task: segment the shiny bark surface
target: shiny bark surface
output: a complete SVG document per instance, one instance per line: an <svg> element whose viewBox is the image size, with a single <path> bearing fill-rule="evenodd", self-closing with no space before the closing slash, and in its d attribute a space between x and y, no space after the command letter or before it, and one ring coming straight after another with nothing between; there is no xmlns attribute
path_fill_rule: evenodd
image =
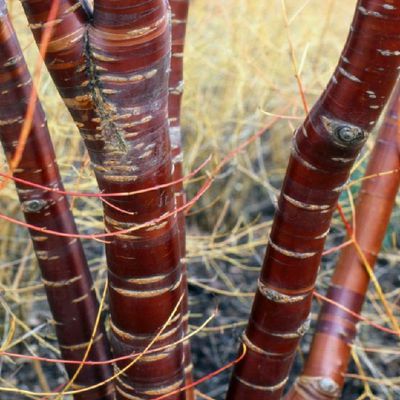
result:
<svg viewBox="0 0 400 400"><path fill-rule="evenodd" d="M98 311L98 304L92 281L80 241L74 238L58 237L31 230L30 234L41 271L42 277L53 318L63 359L82 360L93 331ZM31 78L13 28L7 13L4 1L0 1L0 139L8 160L12 159L18 142L33 87ZM56 162L44 112L39 102L37 102L30 133L24 150L22 159L14 173L15 177L46 186L63 190L63 186ZM18 193L25 219L28 223L64 233L78 234L66 196L52 192L48 192L20 183L16 183ZM109 365L84 367L75 381L76 387L80 388L98 384L111 376L112 370ZM102 325L96 334L88 359L102 361L109 359L109 345ZM109 384L75 396L76 400L111 400L113 387ZM77 369L77 365L66 364L68 376L72 377Z"/></svg>
<svg viewBox="0 0 400 400"><path fill-rule="evenodd" d="M166 0L125 1L95 0L92 14L77 2L63 0L45 60L48 68L85 141L100 190L106 193L127 192L157 186L171 181L172 168L167 109L171 32L169 8ZM143 351L167 321L183 294L184 286L180 256L179 233L177 217L172 216L137 230L137 224L143 224L172 212L175 206L174 187L167 187L135 195L108 198L104 208L105 229L111 233L130 228L132 232L112 236L106 246L110 288L111 337L114 356L121 356ZM126 368L130 361L118 362L116 370L119 374L116 380L117 399L150 399L184 386L183 344L173 344L183 337L181 309L153 345L153 348L172 345L166 349L143 356L131 367L121 373L121 369ZM50 1L26 0L23 4L36 40L40 40ZM185 398L184 393L170 396L171 400Z"/></svg>
<svg viewBox="0 0 400 400"><path fill-rule="evenodd" d="M355 238L362 250L369 265L373 268L383 242L400 183L399 121L400 99L400 86L398 86L394 94L383 124L381 128L365 174L366 177L373 177L362 182L355 212ZM286 399L316 399L321 400L338 399L344 384L344 378L351 355L351 346L356 335L356 319L333 304L325 303L322 308L311 348L304 371L288 395ZM368 288L370 277L357 251L354 246L348 246L342 251L328 291L328 298L359 314L360 313Z"/></svg>
<svg viewBox="0 0 400 400"><path fill-rule="evenodd" d="M186 27L189 8L189 0L170 0L172 24L172 38L171 69L169 79L168 112L173 168L173 173L174 181L182 178L183 174L182 134L181 129L181 105L184 86L183 67L184 46L185 42ZM183 205L185 201L185 196L182 181L175 186L175 195L178 208ZM178 216L181 233L181 240L182 254L185 255L185 221L183 211Z"/></svg>
<svg viewBox="0 0 400 400"><path fill-rule="evenodd" d="M181 108L184 85L184 78L183 74L184 68L184 50L186 29L189 7L189 0L170 0L172 28L172 35L171 68L169 78L168 111L170 142L171 140L171 151L173 167L173 180L177 181L183 177L183 163L181 119ZM190 342L184 341L185 385L192 383L192 364ZM181 254L181 258L185 257L186 251L185 215L183 211L178 212L179 238ZM174 186L175 194L175 204L179 210L185 204L186 198L182 181ZM189 308L187 292L183 302L182 316L185 336L189 333ZM194 399L194 389L186 391L187 400ZM186 288L187 282L187 268L183 263L184 284Z"/></svg>
<svg viewBox="0 0 400 400"><path fill-rule="evenodd" d="M387 101L397 78L400 61L397 51L400 45L400 9L397 3L377 0L359 0L349 36L337 67L326 89L294 136L291 155L275 217L248 326L243 336L243 342L247 347L246 356L234 369L227 399L271 400L280 399L287 380L299 340L307 330L312 296L321 256L333 213L342 187L347 181L351 167Z"/></svg>

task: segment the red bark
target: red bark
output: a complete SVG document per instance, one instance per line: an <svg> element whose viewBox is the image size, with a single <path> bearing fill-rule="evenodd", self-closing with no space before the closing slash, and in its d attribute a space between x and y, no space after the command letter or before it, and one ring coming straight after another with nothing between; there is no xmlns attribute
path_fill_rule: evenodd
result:
<svg viewBox="0 0 400 400"><path fill-rule="evenodd" d="M369 132L374 126L388 98L398 76L400 39L400 9L394 1L370 0L359 0L348 39L336 70L326 89L294 136L292 152L282 189L248 326L243 337L247 352L243 360L235 367L227 399L273 400L281 397L299 341L308 328L308 321L313 291L325 240L341 189L348 178L351 167L367 137Z"/></svg>
<svg viewBox="0 0 400 400"><path fill-rule="evenodd" d="M173 179L178 180L182 178L183 174L182 134L181 129L181 107L184 84L183 75L183 59L186 29L189 6L188 0L169 0L172 13L172 39L171 68L169 80L168 111L173 168ZM185 203L185 195L182 181L175 186L175 195L178 209ZM180 238L182 250L182 256L185 256L185 223L184 214L182 211L178 216L181 233Z"/></svg>
<svg viewBox="0 0 400 400"><path fill-rule="evenodd" d="M184 84L183 69L183 61L186 29L189 7L189 0L170 0L172 23L172 39L171 68L169 80L168 110L169 122L169 128L173 167L173 180L176 181L183 177L183 163L181 119L181 107ZM185 385L192 383L192 366L190 342L188 340L184 342L185 368ZM185 257L186 251L185 215L182 210L178 215L179 232L181 253L181 258ZM175 202L178 210L185 204L186 198L183 186L183 182L175 185ZM189 334L189 307L187 295L183 301L183 323L185 335ZM184 282L184 286L187 287L187 272L186 265L183 265ZM187 399L190 400L194 398L193 389L187 392Z"/></svg>
<svg viewBox="0 0 400 400"><path fill-rule="evenodd" d="M167 116L168 76L170 61L170 30L168 4L166 0L119 1L95 0L93 14L88 17L76 1L63 0L46 60L49 70L86 143L100 190L106 193L128 192L170 182L172 168ZM123 235L115 235L106 246L110 288L111 332L112 344L115 356L125 355L143 350L167 320L184 292L177 220L176 215L160 223ZM172 344L183 337L181 310L153 347L171 344L169 349L144 356L134 365L116 379L117 399L150 399L184 385L183 346ZM105 229L112 232L150 221L174 210L174 188L170 187L132 196L109 198L110 205L104 205ZM39 24L46 20L49 1L28 0L23 3L37 41L40 41L42 29ZM127 366L128 361L117 364L117 370ZM183 394L170 396L170 400L184 398Z"/></svg>
<svg viewBox="0 0 400 400"><path fill-rule="evenodd" d="M383 242L400 183L399 121L400 99L400 85L395 92L379 134L365 174L369 179L363 181L357 201L355 212L355 238L364 254L369 266L373 268ZM344 378L351 355L351 346L356 335L356 319L333 304L325 303L322 308L310 352L303 372L286 399L315 399L326 400L339 398L344 382ZM342 251L329 288L328 298L338 303L357 314L361 313L370 278L363 261L354 246L348 246Z"/></svg>
<svg viewBox="0 0 400 400"><path fill-rule="evenodd" d="M99 307L88 267L80 241L76 239L57 237L31 230L30 232L50 307L55 323L56 332L63 359L82 360L92 334ZM0 139L9 162L13 158L28 107L27 103L34 88L20 47L6 10L4 1L0 0ZM44 113L39 101L37 101L31 129L24 150L22 159L14 173L15 177L39 184L64 190L57 165ZM16 183L19 197L26 221L31 224L66 233L78 234L66 196L30 187L21 183ZM74 383L80 387L87 387L102 382L111 376L112 370L109 365L83 367ZM88 358L92 360L103 361L110 357L108 344L102 324L96 334L94 342ZM76 396L75 399L96 400L112 398L113 387L109 384ZM66 364L68 376L72 377L77 369L76 365Z"/></svg>

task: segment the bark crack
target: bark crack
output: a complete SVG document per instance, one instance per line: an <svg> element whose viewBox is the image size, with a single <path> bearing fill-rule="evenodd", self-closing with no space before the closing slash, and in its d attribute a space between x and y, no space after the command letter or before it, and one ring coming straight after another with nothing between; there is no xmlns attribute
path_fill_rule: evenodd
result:
<svg viewBox="0 0 400 400"><path fill-rule="evenodd" d="M88 75L88 83L89 93L93 101L95 108L100 120L100 127L106 141L114 147L126 153L128 148L125 138L125 131L119 128L114 121L117 116L115 111L112 106L108 103L99 77L97 72L96 63L94 59L94 55L91 48L89 36L89 30L87 27L84 36L84 53L86 61L86 68Z"/></svg>

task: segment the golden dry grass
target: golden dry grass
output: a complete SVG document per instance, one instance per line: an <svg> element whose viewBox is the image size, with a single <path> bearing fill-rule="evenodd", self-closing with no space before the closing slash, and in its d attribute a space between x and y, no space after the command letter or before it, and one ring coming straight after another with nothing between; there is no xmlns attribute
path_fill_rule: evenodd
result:
<svg viewBox="0 0 400 400"><path fill-rule="evenodd" d="M288 25L286 27L281 0L224 0L212 1L192 0L185 58L185 93L183 111L185 166L188 172L211 154L213 165L270 121L274 114L285 115L257 141L236 157L226 166L212 188L192 210L189 216L188 261L199 261L215 273L220 283L220 296L240 296L237 285L220 265L228 265L243 271L254 271L266 240L272 209L289 153L291 133L305 115L295 75L299 74L310 107L322 91L335 66L344 42L352 16L355 0L286 0ZM29 238L25 230L0 220L0 340L4 343L15 319L17 327L7 348L58 355L51 327L38 310L38 304L43 307L44 294ZM61 171L67 188L95 192L96 186L79 135L63 105L48 75L44 71L40 89L40 98L46 111ZM74 211L80 231L84 233L102 229L101 208L96 200L83 199L74 201ZM37 51L18 2L9 0L10 9L30 67L34 67L37 57ZM98 287L103 284L105 265L100 243L85 242ZM13 217L22 218L12 182L0 194L0 212ZM48 375L40 363L32 363L37 384L28 385L30 389L39 391L54 387L64 379ZM6 367L0 375L0 386L22 388L17 373L23 362L12 363L5 358ZM386 319L373 289L370 295L369 317L381 323ZM389 267L400 260L400 253L393 245L389 245L389 252L384 256ZM397 382L383 382L391 398L396 398L391 389ZM198 187L197 182L187 184L188 194L193 195ZM390 302L395 302L399 290L391 290L387 295ZM5 160L0 154L0 168L6 172ZM342 231L341 223L337 220L333 223ZM22 394L7 398L24 399ZM291 54L295 57L297 68L296 72ZM205 290L218 291L205 285Z"/></svg>

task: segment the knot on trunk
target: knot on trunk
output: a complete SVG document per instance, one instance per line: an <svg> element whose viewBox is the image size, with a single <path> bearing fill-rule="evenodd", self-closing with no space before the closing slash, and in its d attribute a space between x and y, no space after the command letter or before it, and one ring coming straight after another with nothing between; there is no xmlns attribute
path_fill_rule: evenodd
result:
<svg viewBox="0 0 400 400"><path fill-rule="evenodd" d="M31 213L37 213L41 211L46 207L47 203L45 200L41 199L33 199L35 200L26 201L22 203L22 208L24 212Z"/></svg>
<svg viewBox="0 0 400 400"><path fill-rule="evenodd" d="M368 137L368 132L361 128L355 125L339 120L322 116L321 118L324 126L326 130L330 133L334 141L338 144L346 147L359 145L364 143Z"/></svg>

